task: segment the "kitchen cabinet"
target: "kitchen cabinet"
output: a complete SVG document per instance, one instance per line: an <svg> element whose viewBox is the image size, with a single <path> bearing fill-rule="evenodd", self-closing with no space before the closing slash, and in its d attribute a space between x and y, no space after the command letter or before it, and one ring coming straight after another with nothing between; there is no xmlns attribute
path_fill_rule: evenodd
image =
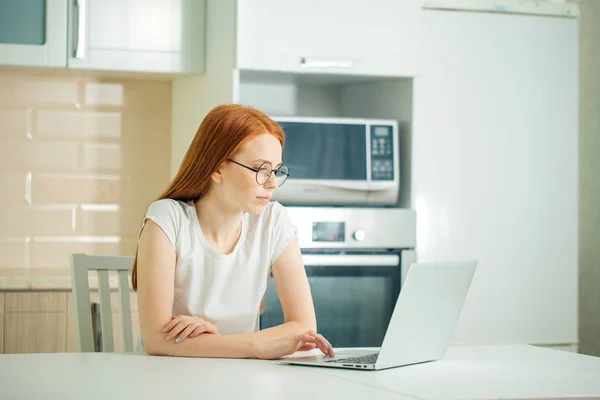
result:
<svg viewBox="0 0 600 400"><path fill-rule="evenodd" d="M71 291L25 291L21 292L0 292L0 353L34 353L77 352L77 337L74 326L73 297ZM113 334L115 342L115 351L119 352L123 351L121 327L121 313L119 295L116 291L111 294L111 304L113 324ZM137 303L137 296L136 292L131 292L132 328L135 341L140 333ZM98 302L98 292L90 292L90 302Z"/></svg>
<svg viewBox="0 0 600 400"><path fill-rule="evenodd" d="M163 73L199 73L203 71L204 61L204 0L30 0L26 1L0 0L0 64L9 65L71 68L79 69Z"/></svg>
<svg viewBox="0 0 600 400"><path fill-rule="evenodd" d="M66 67L67 39L67 0L29 0L25 1L5 0L0 0L0 64L9 65L53 67Z"/></svg>
<svg viewBox="0 0 600 400"><path fill-rule="evenodd" d="M290 0L286 1L270 0L244 0L237 2L237 68L244 69L286 71L401 76L415 76L418 70L421 0L381 0L350 2L343 0Z"/></svg>
<svg viewBox="0 0 600 400"><path fill-rule="evenodd" d="M68 68L85 69L170 73L202 73L203 63L204 35L204 0L69 0L69 8L71 12L70 24L68 64Z"/></svg>
<svg viewBox="0 0 600 400"><path fill-rule="evenodd" d="M4 297L5 302L4 327L4 353L37 353L64 352L66 343L66 329L67 311L66 292L7 292Z"/></svg>

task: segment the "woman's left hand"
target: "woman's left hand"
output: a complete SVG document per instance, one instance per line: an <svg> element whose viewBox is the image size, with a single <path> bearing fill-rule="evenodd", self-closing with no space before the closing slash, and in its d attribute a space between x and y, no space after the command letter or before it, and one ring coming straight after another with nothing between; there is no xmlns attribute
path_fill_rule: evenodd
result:
<svg viewBox="0 0 600 400"><path fill-rule="evenodd" d="M165 340L170 341L176 338L176 343L181 343L188 337L192 338L204 333L207 333L219 335L218 329L215 325L204 319L194 316L180 315L176 317L171 317L171 321L165 325L162 331L163 333L167 333Z"/></svg>

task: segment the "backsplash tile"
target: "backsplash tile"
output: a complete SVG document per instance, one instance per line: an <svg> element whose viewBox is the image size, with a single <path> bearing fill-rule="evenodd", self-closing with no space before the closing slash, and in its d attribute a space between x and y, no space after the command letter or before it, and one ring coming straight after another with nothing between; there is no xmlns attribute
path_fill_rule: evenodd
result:
<svg viewBox="0 0 600 400"><path fill-rule="evenodd" d="M121 200L122 185L120 175L114 175L46 174L33 174L32 185L32 202L36 203L51 204L108 203L119 203Z"/></svg>
<svg viewBox="0 0 600 400"><path fill-rule="evenodd" d="M74 111L52 110L42 110L37 112L37 120L35 134L45 137L101 138L118 139L121 135L121 113L117 112L88 112Z"/></svg>
<svg viewBox="0 0 600 400"><path fill-rule="evenodd" d="M33 239L30 244L31 264L31 268L59 268L69 264L69 258L71 253L81 253L111 255L121 255L121 239L118 237L58 237Z"/></svg>
<svg viewBox="0 0 600 400"><path fill-rule="evenodd" d="M108 171L112 172L121 170L122 166L122 160L121 145L118 143L85 143L83 149L83 155L82 159L83 163L83 168L87 170L98 171Z"/></svg>
<svg viewBox="0 0 600 400"><path fill-rule="evenodd" d="M36 75L4 73L0 77L0 106L12 106L53 105L75 105L79 100L78 91L79 83L77 79L70 79L67 77L48 77Z"/></svg>
<svg viewBox="0 0 600 400"><path fill-rule="evenodd" d="M74 171L78 168L79 151L77 142L55 143L49 143L29 141L13 141L7 140L1 142L0 153L0 170L5 171L15 170L19 171L28 170L37 171L41 170L58 171Z"/></svg>
<svg viewBox="0 0 600 400"><path fill-rule="evenodd" d="M85 85L85 104L91 105L123 106L123 85L119 83L110 83L88 82Z"/></svg>
<svg viewBox="0 0 600 400"><path fill-rule="evenodd" d="M77 235L99 235L108 236L137 237L146 210L140 207L134 206L123 206L92 204L77 207L75 218L76 222L75 230Z"/></svg>
<svg viewBox="0 0 600 400"><path fill-rule="evenodd" d="M57 235L62 236L74 235L74 227L73 220L75 213L75 206L70 205L62 206L39 206L29 205L27 206L12 206L0 208L0 236L6 237L13 236L19 237L42 236L52 237Z"/></svg>
<svg viewBox="0 0 600 400"><path fill-rule="evenodd" d="M29 244L26 238L16 239L12 238L2 238L0 241L0 274L2 274L2 269L22 268L24 269L28 267L28 258Z"/></svg>
<svg viewBox="0 0 600 400"><path fill-rule="evenodd" d="M85 252L91 254L134 255L138 231L148 205L165 189L169 179L171 110L171 81L94 77L75 72L63 72L57 75L14 69L0 73L0 277L17 276L20 269L24 276L53 271L68 273L70 253Z"/></svg>
<svg viewBox="0 0 600 400"><path fill-rule="evenodd" d="M170 132L170 118L166 119L164 118L163 113L154 113L146 111L135 111L123 115L123 138L138 141L154 141L164 143L164 132Z"/></svg>
<svg viewBox="0 0 600 400"><path fill-rule="evenodd" d="M0 169L0 189L0 205L7 204L24 204L26 200L27 184L27 173L23 172L5 172ZM1 141L0 145L4 145Z"/></svg>
<svg viewBox="0 0 600 400"><path fill-rule="evenodd" d="M26 139L30 133L31 109L25 108L3 108L5 109L0 108L0 121L2 121L2 138L11 138Z"/></svg>

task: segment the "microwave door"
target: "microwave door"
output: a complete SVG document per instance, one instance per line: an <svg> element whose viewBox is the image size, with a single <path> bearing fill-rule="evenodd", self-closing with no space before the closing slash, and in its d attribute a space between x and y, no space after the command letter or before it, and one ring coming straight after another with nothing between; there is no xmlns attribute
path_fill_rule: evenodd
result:
<svg viewBox="0 0 600 400"><path fill-rule="evenodd" d="M363 204L367 201L368 185L367 154L367 142L364 124L338 123L280 122L286 134L286 141L283 153L283 160L290 168L290 176L286 184L274 192L274 199L288 205L328 205Z"/></svg>
<svg viewBox="0 0 600 400"><path fill-rule="evenodd" d="M352 124L319 124L300 122L287 122L281 123L286 135L286 142L283 154L284 161L290 168L290 179L305 180L324 180L363 181L367 179L367 144L364 125Z"/></svg>

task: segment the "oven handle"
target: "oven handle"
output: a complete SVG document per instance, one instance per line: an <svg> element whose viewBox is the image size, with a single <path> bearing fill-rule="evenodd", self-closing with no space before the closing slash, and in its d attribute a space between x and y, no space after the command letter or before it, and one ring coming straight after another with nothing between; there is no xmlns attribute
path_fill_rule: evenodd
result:
<svg viewBox="0 0 600 400"><path fill-rule="evenodd" d="M398 267L400 264L400 259L399 255L326 255L304 254L302 258L305 266L375 266L373 267L383 266Z"/></svg>

